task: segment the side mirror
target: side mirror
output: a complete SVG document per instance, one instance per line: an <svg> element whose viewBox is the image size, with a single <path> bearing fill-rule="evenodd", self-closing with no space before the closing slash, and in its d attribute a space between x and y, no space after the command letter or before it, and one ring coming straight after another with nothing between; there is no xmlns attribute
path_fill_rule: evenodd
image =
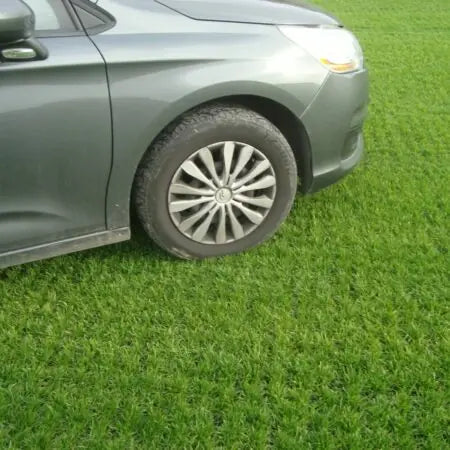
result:
<svg viewBox="0 0 450 450"><path fill-rule="evenodd" d="M48 55L46 48L34 37L35 23L35 18L34 13L25 3L20 0L0 0L0 62L21 61L30 61L46 59Z"/></svg>
<svg viewBox="0 0 450 450"><path fill-rule="evenodd" d="M18 43L26 40L32 37L35 25L35 18L32 10L20 0L0 0L0 45Z"/></svg>

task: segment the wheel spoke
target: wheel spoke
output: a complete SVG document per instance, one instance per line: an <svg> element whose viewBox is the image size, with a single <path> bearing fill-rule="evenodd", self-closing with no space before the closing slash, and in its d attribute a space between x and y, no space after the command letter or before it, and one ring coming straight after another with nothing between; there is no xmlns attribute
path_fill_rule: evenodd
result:
<svg viewBox="0 0 450 450"><path fill-rule="evenodd" d="M238 202L233 202L233 203L250 221L257 225L258 225L263 221L264 217L263 215L257 212L246 207L242 204Z"/></svg>
<svg viewBox="0 0 450 450"><path fill-rule="evenodd" d="M221 186L221 183L216 171L215 164L212 154L209 148L206 147L201 150L200 149L199 155L201 159L217 186Z"/></svg>
<svg viewBox="0 0 450 450"><path fill-rule="evenodd" d="M224 167L222 177L222 181L224 185L227 185L229 180L231 167L234 154L235 146L234 142L226 142L224 145L223 149L223 153Z"/></svg>
<svg viewBox="0 0 450 450"><path fill-rule="evenodd" d="M276 182L276 178L270 175L266 175L268 176L265 176L259 180L251 184L245 185L234 191L237 194L245 192L257 190L264 189L275 186Z"/></svg>
<svg viewBox="0 0 450 450"><path fill-rule="evenodd" d="M253 154L253 150L255 150L250 146L246 146L241 149L238 160L236 164L236 166L230 178L229 183L230 184L234 183L234 182L243 169L247 164L250 160Z"/></svg>
<svg viewBox="0 0 450 450"><path fill-rule="evenodd" d="M232 186L233 190L235 190L239 188L265 171L271 167L270 163L267 159L257 163L253 169L246 175L242 178L236 181Z"/></svg>
<svg viewBox="0 0 450 450"><path fill-rule="evenodd" d="M194 240L201 241L203 240L207 233L211 225L213 219L216 213L219 208L218 204L217 206L212 209L208 214L208 215L204 220L198 227L192 236Z"/></svg>
<svg viewBox="0 0 450 450"><path fill-rule="evenodd" d="M273 204L273 200L266 196L252 197L250 197L242 195L238 195L233 198L237 201L268 209L269 207L270 209Z"/></svg>
<svg viewBox="0 0 450 450"><path fill-rule="evenodd" d="M214 200L214 197L202 197L197 199L191 200L180 200L172 201L169 206L170 212L174 213L183 211L204 203L209 202Z"/></svg>
<svg viewBox="0 0 450 450"><path fill-rule="evenodd" d="M170 188L170 193L173 194L191 195L206 196L213 196L214 194L214 190L212 189L206 189L198 188L182 183L175 183L177 184L172 184Z"/></svg>
<svg viewBox="0 0 450 450"><path fill-rule="evenodd" d="M199 211L194 214L180 223L179 228L182 232L186 232L191 228L204 216L215 206L215 202L211 201L211 202L202 207Z"/></svg>
<svg viewBox="0 0 450 450"><path fill-rule="evenodd" d="M203 173L193 161L189 160L182 165L182 170L186 172L189 175L198 180L202 182L213 189L215 189L214 183L210 181Z"/></svg>
<svg viewBox="0 0 450 450"><path fill-rule="evenodd" d="M206 245L223 245L243 239L259 227L275 204L277 181L273 166L265 154L248 144L230 141L221 141L204 147L193 153L181 164L173 177L167 193L167 205L172 222L181 234L190 240Z"/></svg>
<svg viewBox="0 0 450 450"><path fill-rule="evenodd" d="M226 218L225 205L221 205L219 212L219 219L216 236L216 243L218 244L222 244L226 243Z"/></svg>
<svg viewBox="0 0 450 450"><path fill-rule="evenodd" d="M232 231L235 239L237 240L243 238L244 236L244 231L242 226L239 222L235 215L231 204L227 204L227 212L230 219Z"/></svg>

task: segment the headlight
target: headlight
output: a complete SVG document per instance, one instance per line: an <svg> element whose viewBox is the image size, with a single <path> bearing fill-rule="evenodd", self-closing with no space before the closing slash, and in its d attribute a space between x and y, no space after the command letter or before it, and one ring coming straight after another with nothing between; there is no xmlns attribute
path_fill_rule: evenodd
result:
<svg viewBox="0 0 450 450"><path fill-rule="evenodd" d="M329 27L282 26L278 27L286 37L301 47L322 63L325 67L334 72L341 73L345 73L363 69L363 52L357 40L353 34L347 30L341 28Z"/></svg>

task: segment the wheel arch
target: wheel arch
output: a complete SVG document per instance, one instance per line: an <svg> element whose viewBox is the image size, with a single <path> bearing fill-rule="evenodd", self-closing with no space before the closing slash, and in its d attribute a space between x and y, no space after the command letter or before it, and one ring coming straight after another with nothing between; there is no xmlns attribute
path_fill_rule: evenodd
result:
<svg viewBox="0 0 450 450"><path fill-rule="evenodd" d="M243 85L240 83L238 89L233 86L215 86L214 90L207 89L201 93L197 92L169 105L158 113L139 137L135 145L131 145L129 155L120 154L117 159L119 166L114 163L112 176L109 184L106 209L108 230L130 225L130 212L132 208L132 191L136 174L142 160L163 132L175 124L181 116L197 108L218 103L225 103L243 106L260 114L277 126L286 138L292 149L296 158L301 182L300 188L302 192L307 192L312 180L312 158L309 138L306 130L299 118L309 105L298 98L294 98L278 87L272 86L272 90L263 83L254 82ZM277 92L272 92L274 87Z"/></svg>
<svg viewBox="0 0 450 450"><path fill-rule="evenodd" d="M287 107L281 103L270 98L257 95L225 95L204 102L194 106L179 114L162 128L160 132L153 138L150 144L141 157L140 162L159 138L167 129L176 124L180 117L194 110L216 104L227 104L245 107L263 116L276 126L284 136L293 150L297 163L301 185L301 191L306 192L311 183L312 169L312 160L310 142L306 129L300 119Z"/></svg>

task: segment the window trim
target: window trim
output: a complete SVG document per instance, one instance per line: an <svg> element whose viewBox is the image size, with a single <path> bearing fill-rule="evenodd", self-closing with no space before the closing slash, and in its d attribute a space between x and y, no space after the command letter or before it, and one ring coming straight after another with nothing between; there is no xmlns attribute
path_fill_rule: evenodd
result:
<svg viewBox="0 0 450 450"><path fill-rule="evenodd" d="M71 0L73 10L75 14L77 14L74 5L85 11L87 13L92 15L96 17L100 20L104 22L104 24L89 28L85 28L82 22L78 17L80 23L87 35L94 35L99 34L112 28L116 25L117 22L114 16L102 8L88 0Z"/></svg>

